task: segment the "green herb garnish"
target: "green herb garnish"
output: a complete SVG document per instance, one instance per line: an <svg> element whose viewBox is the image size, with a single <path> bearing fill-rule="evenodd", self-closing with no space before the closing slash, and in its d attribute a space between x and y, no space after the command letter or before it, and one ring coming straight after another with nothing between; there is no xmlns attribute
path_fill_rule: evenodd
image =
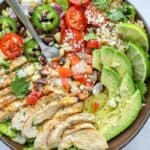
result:
<svg viewBox="0 0 150 150"><path fill-rule="evenodd" d="M26 78L22 77L18 77L18 76L15 78L16 79L11 82L11 87L12 91L16 96L18 98L23 98L28 94L29 90L29 82L26 81Z"/></svg>
<svg viewBox="0 0 150 150"><path fill-rule="evenodd" d="M111 2L111 0L93 0L94 5L98 7L100 10L104 10L104 9L108 8Z"/></svg>

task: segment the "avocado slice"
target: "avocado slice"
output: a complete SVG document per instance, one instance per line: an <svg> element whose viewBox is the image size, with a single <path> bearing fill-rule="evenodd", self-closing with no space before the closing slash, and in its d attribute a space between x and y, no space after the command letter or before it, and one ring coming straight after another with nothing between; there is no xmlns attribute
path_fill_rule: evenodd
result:
<svg viewBox="0 0 150 150"><path fill-rule="evenodd" d="M105 66L104 65L101 75L101 83L105 86L109 93L109 98L117 95L118 93L121 81L119 74L113 69L109 67Z"/></svg>
<svg viewBox="0 0 150 150"><path fill-rule="evenodd" d="M92 53L93 59L92 60L92 64L93 68L97 69L97 70L101 71L100 57L100 55L101 53L99 49L98 50L94 50Z"/></svg>
<svg viewBox="0 0 150 150"><path fill-rule="evenodd" d="M121 99L127 99L135 92L135 88L134 83L130 75L126 74L121 83L120 88L120 95Z"/></svg>
<svg viewBox="0 0 150 150"><path fill-rule="evenodd" d="M100 54L101 58L100 56L100 62L105 66L111 66L114 55L114 51L115 51L117 50L113 48L108 46L103 46L100 50L101 56Z"/></svg>
<svg viewBox="0 0 150 150"><path fill-rule="evenodd" d="M110 113L106 116L105 117L102 121L97 122L98 124L99 132L104 135L104 136L107 140L111 140L111 139L119 134L132 124L134 120L135 120L139 113L141 108L142 103L141 100L141 95L139 90L137 90L131 97L122 103L119 104L116 110Z"/></svg>
<svg viewBox="0 0 150 150"><path fill-rule="evenodd" d="M127 73L131 76L133 75L132 66L132 65L129 59L128 58L123 52L119 51L115 51L111 66L112 67L117 70L121 78L123 78L126 73Z"/></svg>
<svg viewBox="0 0 150 150"><path fill-rule="evenodd" d="M107 46L103 46L99 51L98 49L95 53L95 57L93 54L93 60L95 63L96 68L95 66L96 69L97 67L100 72L103 64L103 66L108 66L114 68L119 74L122 79L127 72L131 77L133 75L132 66L132 65L128 57L122 52L114 48ZM95 61L96 60L98 61Z"/></svg>
<svg viewBox="0 0 150 150"><path fill-rule="evenodd" d="M100 95L94 95L96 96L93 95L91 96L85 101L84 106L84 111L90 113L97 113L95 112L99 110L97 110L95 111L93 107L94 106L94 102L95 103L100 106L101 109L105 104L107 102L107 98L108 96L107 91L103 91L105 92L98 94Z"/></svg>

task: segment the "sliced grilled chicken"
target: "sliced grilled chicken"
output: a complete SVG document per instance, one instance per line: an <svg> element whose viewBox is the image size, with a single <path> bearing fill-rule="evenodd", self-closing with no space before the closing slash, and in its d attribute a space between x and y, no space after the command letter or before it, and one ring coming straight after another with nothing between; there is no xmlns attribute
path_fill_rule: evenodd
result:
<svg viewBox="0 0 150 150"><path fill-rule="evenodd" d="M60 144L59 145L58 150L63 150L68 148L72 145L74 145L80 149L85 150L104 150L108 149L108 146L106 141L104 137L99 134L98 131L91 129L87 129L83 130L80 130L76 132L73 132L73 133L63 137L63 138Z"/></svg>
<svg viewBox="0 0 150 150"><path fill-rule="evenodd" d="M3 112L0 112L0 122L1 122L11 119L14 115L19 109L21 107L24 105L24 102L20 101L16 101L12 102L12 103L8 105L9 106L5 108L1 111Z"/></svg>
<svg viewBox="0 0 150 150"><path fill-rule="evenodd" d="M64 121L63 121L55 126L55 129L49 134L48 141L48 145L49 149L52 149L57 147L59 142L60 142L62 136L65 130L70 127L70 126L78 123L89 122L93 123L95 122L95 118L94 115L86 113L79 113L77 114L69 117Z"/></svg>
<svg viewBox="0 0 150 150"><path fill-rule="evenodd" d="M61 100L57 100L53 101L47 105L47 106L43 108L38 111L34 111L36 112L30 116L25 123L23 127L22 134L27 138L32 138L36 137L36 136L38 132L36 127L32 125L36 125L39 124L48 119L50 119L54 116L58 109L64 106L67 106L77 102L77 99L74 97L70 98L72 97L66 97Z"/></svg>
<svg viewBox="0 0 150 150"><path fill-rule="evenodd" d="M64 136L65 136L74 132L79 131L77 130L88 129L93 129L94 131L95 127L93 124L89 123L80 123L82 124L77 124L73 126L72 126L66 130L65 131L63 135Z"/></svg>
<svg viewBox="0 0 150 150"><path fill-rule="evenodd" d="M11 88L9 87L7 87L1 90L0 91L0 98L7 95L11 93Z"/></svg>
<svg viewBox="0 0 150 150"><path fill-rule="evenodd" d="M52 120L47 121L43 126L36 138L34 144L34 148L37 150L47 150L48 148L48 144L47 144L49 132L51 132L51 130L61 121L59 120L63 120L67 117L73 114L81 112L83 108L83 103L75 103L77 104L73 104L72 106L65 107L57 111L57 112L54 116Z"/></svg>
<svg viewBox="0 0 150 150"><path fill-rule="evenodd" d="M15 101L17 99L15 95L6 95L8 96L1 97L0 100L0 109L4 109L6 107L11 103Z"/></svg>
<svg viewBox="0 0 150 150"><path fill-rule="evenodd" d="M0 89L4 88L9 85L10 85L11 81L9 76L7 75L3 75L2 77L1 75L0 85Z"/></svg>
<svg viewBox="0 0 150 150"><path fill-rule="evenodd" d="M66 96L68 97L64 97L61 101L60 98L57 100L53 101L46 106L46 107L42 109L38 112L37 112L35 117L34 120L33 124L39 124L48 119L51 119L55 114L58 110L58 109L62 107L71 105L77 102L77 98L76 97L72 97Z"/></svg>
<svg viewBox="0 0 150 150"><path fill-rule="evenodd" d="M17 59L12 60L10 66L9 71L11 72L12 71L16 68L21 66L27 62L27 60L25 56L21 56L19 57L15 58Z"/></svg>
<svg viewBox="0 0 150 150"><path fill-rule="evenodd" d="M22 130L24 124L26 120L27 120L29 116L31 116L34 111L35 110L31 107L26 107L17 112L13 118L12 117L11 125L13 129L18 130Z"/></svg>

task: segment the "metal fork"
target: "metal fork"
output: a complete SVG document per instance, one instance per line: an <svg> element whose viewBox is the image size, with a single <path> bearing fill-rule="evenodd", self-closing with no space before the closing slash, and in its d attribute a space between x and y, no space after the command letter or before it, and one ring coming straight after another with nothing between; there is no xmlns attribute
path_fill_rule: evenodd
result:
<svg viewBox="0 0 150 150"><path fill-rule="evenodd" d="M44 57L45 56L47 58L53 58L58 56L59 54L59 52L57 48L47 46L41 39L34 28L33 27L33 26L29 19L25 14L22 9L21 6L17 0L6 0L7 4L12 8L20 20L29 32L31 35L36 41L39 45L41 49L41 51Z"/></svg>

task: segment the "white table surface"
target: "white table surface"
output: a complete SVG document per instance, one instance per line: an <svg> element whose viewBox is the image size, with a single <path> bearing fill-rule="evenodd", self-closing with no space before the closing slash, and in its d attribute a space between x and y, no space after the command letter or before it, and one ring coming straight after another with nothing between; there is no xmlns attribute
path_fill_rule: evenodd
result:
<svg viewBox="0 0 150 150"><path fill-rule="evenodd" d="M125 150L150 150L150 119L149 119L144 127L136 137L124 148L122 149ZM150 25L150 1L148 0L129 0L130 2L134 4L137 9L138 7L138 9L143 15L149 25ZM10 150L9 148L0 141L0 150Z"/></svg>

